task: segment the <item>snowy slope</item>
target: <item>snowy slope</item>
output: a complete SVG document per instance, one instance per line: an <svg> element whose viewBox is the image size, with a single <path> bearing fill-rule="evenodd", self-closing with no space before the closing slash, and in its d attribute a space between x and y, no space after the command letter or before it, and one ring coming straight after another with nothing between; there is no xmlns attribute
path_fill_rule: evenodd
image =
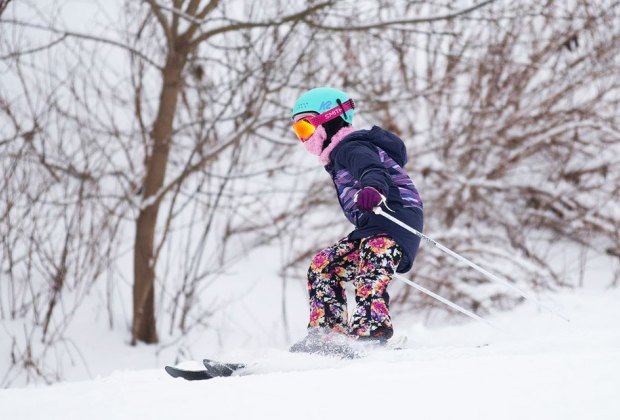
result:
<svg viewBox="0 0 620 420"><path fill-rule="evenodd" d="M570 324L525 304L514 312L496 316L493 320L503 331L495 331L480 323L428 329L416 324L407 330L410 348L406 350L374 353L365 359L350 361L291 354L278 350L239 350L227 355L232 360L250 361L253 375L193 382L169 378L162 370L118 371L109 376L89 381L58 384L53 386L9 389L0 391L0 418L5 419L233 419L402 418L435 419L620 419L620 290L582 291L554 296L553 305L571 318Z"/></svg>

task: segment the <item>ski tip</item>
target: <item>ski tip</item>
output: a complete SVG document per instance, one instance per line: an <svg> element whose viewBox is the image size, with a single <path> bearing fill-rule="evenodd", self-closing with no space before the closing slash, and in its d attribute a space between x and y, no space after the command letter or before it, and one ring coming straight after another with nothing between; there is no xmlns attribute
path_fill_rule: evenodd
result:
<svg viewBox="0 0 620 420"><path fill-rule="evenodd" d="M179 376L179 371L173 367L167 365L166 367L165 365L165 370L168 374L174 378L178 378L180 375Z"/></svg>

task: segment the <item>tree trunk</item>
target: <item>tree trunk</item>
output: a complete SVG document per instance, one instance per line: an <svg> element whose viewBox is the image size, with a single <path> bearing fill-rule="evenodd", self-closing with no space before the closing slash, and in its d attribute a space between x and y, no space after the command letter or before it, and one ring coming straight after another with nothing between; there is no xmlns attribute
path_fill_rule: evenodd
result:
<svg viewBox="0 0 620 420"><path fill-rule="evenodd" d="M181 78L187 55L171 51L167 59L163 72L163 82L158 111L151 134L152 150L146 161L147 168L143 186L143 193L144 201L137 220L134 250L133 324L132 331L132 341L134 345L139 341L155 344L158 340L155 321L154 294L155 267L154 246L156 226L161 197L150 198L159 194L163 186L169 153L170 141L179 92L182 84Z"/></svg>

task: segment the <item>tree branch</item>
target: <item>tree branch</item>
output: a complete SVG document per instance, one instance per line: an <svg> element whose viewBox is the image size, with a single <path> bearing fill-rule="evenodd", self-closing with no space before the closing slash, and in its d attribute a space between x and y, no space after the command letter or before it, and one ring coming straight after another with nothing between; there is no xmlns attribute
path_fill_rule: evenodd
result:
<svg viewBox="0 0 620 420"><path fill-rule="evenodd" d="M206 17L219 5L219 0L210 0L208 4L204 7L196 17L197 18L197 22L189 27L187 31L183 34L183 38L189 41L194 35L196 31L203 22Z"/></svg>
<svg viewBox="0 0 620 420"><path fill-rule="evenodd" d="M215 35L219 34L243 29L247 29L277 26L289 22L304 20L307 16L315 13L333 4L333 1L325 1L327 2L320 3L302 11L271 21L261 22L240 22L214 29L204 33L195 39L191 41L192 46L195 46Z"/></svg>
<svg viewBox="0 0 620 420"><path fill-rule="evenodd" d="M69 36L65 34L61 36L57 39L47 44L28 50L22 51L18 51L2 56L0 56L0 60L4 60L6 59L19 57L25 55L36 53L50 48L56 45L65 40Z"/></svg>
<svg viewBox="0 0 620 420"><path fill-rule="evenodd" d="M407 19L397 20L359 26L327 26L312 22L304 18L304 22L313 28L339 32L362 31L373 29L390 27L396 25L408 25L424 23L428 23L445 20L450 20L455 18L472 12L496 1L497 0L486 0L481 3L459 11L448 14L421 18Z"/></svg>
<svg viewBox="0 0 620 420"><path fill-rule="evenodd" d="M8 4L12 1L10 0L0 0L0 16L1 16L8 6Z"/></svg>
<svg viewBox="0 0 620 420"><path fill-rule="evenodd" d="M200 25L205 23L205 17L215 9L219 3L219 0L212 0L196 15L200 0L192 0L188 6L186 11L181 10L179 6L171 7L157 3L153 0L149 0L156 4L161 9L166 10L172 13L175 19L182 18L190 22L191 24L185 33L180 37L189 40L194 34Z"/></svg>
<svg viewBox="0 0 620 420"><path fill-rule="evenodd" d="M37 29L59 34L66 37L70 37L92 41L99 42L117 47L128 51L144 60L146 62L160 70L164 69L163 68L141 52L130 46L119 41L97 36L71 31L55 28L55 27L25 22L13 19L0 19L0 24L9 24Z"/></svg>
<svg viewBox="0 0 620 420"><path fill-rule="evenodd" d="M172 18L171 28L172 32L176 34L178 33L179 17L178 15L173 13ZM173 6L178 9L179 8L181 8L183 1L184 0L174 0L173 2Z"/></svg>
<svg viewBox="0 0 620 420"><path fill-rule="evenodd" d="M150 6L153 12L160 24L165 34L168 45L169 50L172 51L174 47L174 35L168 22L165 16L164 16L160 7L155 0L146 0Z"/></svg>

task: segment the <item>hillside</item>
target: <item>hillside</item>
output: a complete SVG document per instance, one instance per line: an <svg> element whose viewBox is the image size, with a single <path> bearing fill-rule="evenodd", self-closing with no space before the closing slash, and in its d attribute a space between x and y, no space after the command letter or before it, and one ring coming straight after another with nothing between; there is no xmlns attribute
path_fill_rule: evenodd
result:
<svg viewBox="0 0 620 420"><path fill-rule="evenodd" d="M431 329L416 325L407 329L408 349L376 352L361 360L343 361L321 357L289 354L281 350L237 350L227 355L230 360L250 362L247 375L200 382L189 382L168 377L163 370L123 370L94 380L0 391L0 417L6 419L52 419L297 419L336 418L500 419L620 419L620 328L617 322L620 317L620 290L601 290L558 294L550 304L572 319L570 324L526 304L513 312L496 316L492 320L502 331L495 331L483 324L473 323Z"/></svg>

